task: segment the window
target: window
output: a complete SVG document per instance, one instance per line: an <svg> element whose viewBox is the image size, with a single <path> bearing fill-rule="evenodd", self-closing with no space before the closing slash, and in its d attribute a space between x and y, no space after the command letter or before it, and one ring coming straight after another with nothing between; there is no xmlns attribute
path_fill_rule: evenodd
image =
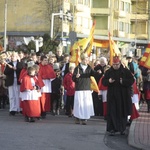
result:
<svg viewBox="0 0 150 150"><path fill-rule="evenodd" d="M119 31L124 31L124 23L123 22L119 22Z"/></svg>
<svg viewBox="0 0 150 150"><path fill-rule="evenodd" d="M118 22L116 21L114 21L114 30L118 30Z"/></svg>
<svg viewBox="0 0 150 150"><path fill-rule="evenodd" d="M129 23L126 23L126 28L125 29L126 33L129 33L130 31L130 27Z"/></svg>
<svg viewBox="0 0 150 150"><path fill-rule="evenodd" d="M115 3L114 7L117 11L119 9L118 4L119 3L118 0L114 1Z"/></svg>
<svg viewBox="0 0 150 150"><path fill-rule="evenodd" d="M78 4L83 4L84 2L84 0L78 0Z"/></svg>
<svg viewBox="0 0 150 150"><path fill-rule="evenodd" d="M90 0L85 0L85 5L90 7Z"/></svg>
<svg viewBox="0 0 150 150"><path fill-rule="evenodd" d="M124 11L124 3L125 2L121 1L120 6L120 10Z"/></svg>
<svg viewBox="0 0 150 150"><path fill-rule="evenodd" d="M130 13L130 3L125 3L125 11L129 13Z"/></svg>

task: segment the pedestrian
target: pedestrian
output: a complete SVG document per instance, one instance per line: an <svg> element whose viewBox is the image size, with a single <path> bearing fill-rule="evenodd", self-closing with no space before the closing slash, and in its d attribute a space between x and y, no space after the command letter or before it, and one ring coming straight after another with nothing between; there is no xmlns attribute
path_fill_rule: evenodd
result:
<svg viewBox="0 0 150 150"><path fill-rule="evenodd" d="M44 55L42 56L41 57L41 63L39 65L40 68L39 69L38 75L41 77L44 83L44 87L41 88L42 95L41 98L41 117L44 118L46 117L46 112L50 112L51 110L51 97L50 95L52 91L51 86L51 80L55 78L56 76L54 70L51 65L48 64L48 58Z"/></svg>
<svg viewBox="0 0 150 150"><path fill-rule="evenodd" d="M6 105L8 97L7 92L7 87L5 86L5 82L6 76L4 74L5 63L5 59L3 55L1 53L0 58L0 109L3 108L4 109Z"/></svg>
<svg viewBox="0 0 150 150"><path fill-rule="evenodd" d="M20 73L23 67L23 66L22 62L19 62L18 59L18 54L16 52L12 52L11 57L11 61L8 63L6 63L6 66L4 70L4 75L5 73L6 77L5 83L8 88L9 98L9 114L10 116L14 116L16 113L21 111L20 104L19 93L20 95L20 84L19 79Z"/></svg>
<svg viewBox="0 0 150 150"><path fill-rule="evenodd" d="M69 68L69 72L64 76L63 82L64 88L65 88L67 97L66 102L66 110L68 117L72 117L73 115L74 98L75 88L75 84L72 79L72 77L74 70L75 67L74 66L70 66Z"/></svg>
<svg viewBox="0 0 150 150"><path fill-rule="evenodd" d="M88 63L89 63L89 58L86 54L82 53L80 57L81 57L81 62L75 69L72 78L75 83L75 87L74 104L73 112L75 119L76 117L75 123L78 124L79 124L81 120L82 125L86 125L87 123L87 119L90 119L91 116L94 116L93 100L92 97L91 84L90 77L93 76L94 76L95 72Z"/></svg>
<svg viewBox="0 0 150 150"><path fill-rule="evenodd" d="M150 113L150 69L147 69L147 74L145 78L144 79L144 87L145 91L144 89L144 95L147 105L147 112Z"/></svg>
<svg viewBox="0 0 150 150"><path fill-rule="evenodd" d="M103 86L100 81L101 79L102 81L101 77L102 79L104 72L109 65L108 64L107 58L103 56L104 57L101 57L99 58L99 62L94 68L95 71L99 71L99 73L98 73L94 76L96 80L97 84L99 84L100 93L100 97L97 92L94 92L92 93L93 97L94 109L95 115L99 115L98 116L100 115L105 117L103 118L106 119L106 109L107 105L106 104L107 100L106 102L107 98L106 100L107 91L107 87ZM100 82L100 85L99 83Z"/></svg>
<svg viewBox="0 0 150 150"><path fill-rule="evenodd" d="M102 83L102 80L104 76L104 72L106 72L110 67L111 66L107 65L104 70L103 75L100 79L98 83L98 85L100 92L100 97L103 104L103 114L104 120L107 120L107 89L108 89L106 85L105 87Z"/></svg>
<svg viewBox="0 0 150 150"><path fill-rule="evenodd" d="M105 72L104 77L102 80L102 83L103 85L108 87L107 94L107 129L106 129L110 134L111 135L115 135L116 132L120 132L121 135L124 135L125 133L126 128L127 120L128 115L131 115L132 111L131 89L131 87L134 82L134 78L130 70L126 68L124 68L118 56L115 56L113 59L113 63L110 69L109 69Z"/></svg>
<svg viewBox="0 0 150 150"><path fill-rule="evenodd" d="M51 84L52 82L52 91L51 95L52 105L52 111L53 115L59 115L60 113L61 97L63 95L62 82L61 72L59 67L58 63L55 63L53 67L54 67L55 75L56 73L56 78L53 80L52 80Z"/></svg>
<svg viewBox="0 0 150 150"><path fill-rule="evenodd" d="M63 51L63 47L62 43L60 43L57 48L56 51L56 56L57 62L61 63L64 59Z"/></svg>
<svg viewBox="0 0 150 150"><path fill-rule="evenodd" d="M21 94L20 92L21 101L22 101L23 114L25 117L25 121L30 122L35 122L34 118L37 117L39 118L41 114L40 102L39 97L41 96L40 87L39 87L37 78L35 78L36 73L36 69L33 67L28 67L27 70L27 75L24 76L21 83L20 90Z"/></svg>

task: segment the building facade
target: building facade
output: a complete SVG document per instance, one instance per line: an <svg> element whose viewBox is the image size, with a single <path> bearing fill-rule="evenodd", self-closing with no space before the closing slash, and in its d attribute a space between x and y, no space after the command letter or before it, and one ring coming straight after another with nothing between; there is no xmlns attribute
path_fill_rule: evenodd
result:
<svg viewBox="0 0 150 150"><path fill-rule="evenodd" d="M125 44L129 44L134 41L138 45L147 44L150 39L150 35L149 31L150 27L149 18L149 5L150 5L148 0L85 0L48 0L50 1L42 0L12 0L14 1L6 0L2 0L0 3L0 23L0 35L3 36L4 34L4 26L7 21L7 35L9 44L19 41L25 36L40 36L46 33L51 34L51 30L53 29L53 38L60 37L68 37L70 31L75 31L78 38L82 38L88 36L90 29L92 25L92 20L96 20L96 26L94 34L95 42L98 43L105 43L103 47L108 47L108 32L110 32L114 40ZM7 1L7 18L5 18L4 10L6 10L5 5ZM70 12L72 20L68 22L68 12ZM54 17L53 28L51 23L52 21L52 14L57 14ZM62 11L63 15L58 14Z"/></svg>

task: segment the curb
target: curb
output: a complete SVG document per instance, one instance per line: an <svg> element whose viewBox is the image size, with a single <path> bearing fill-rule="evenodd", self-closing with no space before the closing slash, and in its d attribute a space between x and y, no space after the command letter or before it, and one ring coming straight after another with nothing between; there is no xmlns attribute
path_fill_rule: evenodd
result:
<svg viewBox="0 0 150 150"><path fill-rule="evenodd" d="M135 141L134 137L135 133L134 134L135 130L136 120L133 120L131 124L129 129L128 142L129 145L140 150L143 150L142 146L139 144L135 143Z"/></svg>

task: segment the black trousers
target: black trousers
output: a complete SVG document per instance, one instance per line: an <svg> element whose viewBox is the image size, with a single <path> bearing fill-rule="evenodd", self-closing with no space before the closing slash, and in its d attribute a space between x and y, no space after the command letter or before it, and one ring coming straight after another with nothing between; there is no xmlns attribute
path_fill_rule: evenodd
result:
<svg viewBox="0 0 150 150"><path fill-rule="evenodd" d="M66 114L69 115L73 115L71 114L73 109L74 103L74 95L72 96L68 96L67 94L66 105Z"/></svg>
<svg viewBox="0 0 150 150"><path fill-rule="evenodd" d="M61 101L60 97L61 99L61 95L56 93L52 93L51 96L52 103L51 107L52 105L52 110L56 110L60 109Z"/></svg>

